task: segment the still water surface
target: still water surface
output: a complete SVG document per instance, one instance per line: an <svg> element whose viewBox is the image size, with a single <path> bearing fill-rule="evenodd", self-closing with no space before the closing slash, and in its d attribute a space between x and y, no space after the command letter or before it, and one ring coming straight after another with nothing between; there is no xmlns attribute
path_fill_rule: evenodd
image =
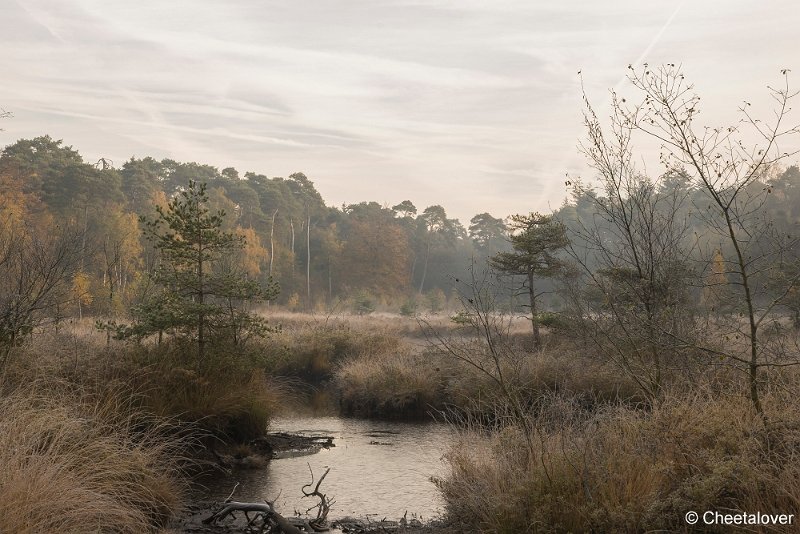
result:
<svg viewBox="0 0 800 534"><path fill-rule="evenodd" d="M430 478L446 472L442 457L452 439L450 427L436 423L409 423L373 421L332 417L300 417L275 420L269 430L273 432L284 432L315 436L333 436L335 447L313 454L273 459L266 468L239 474L236 480L242 483L234 498L238 500L273 500L280 494L275 503L277 510L285 515L292 515L296 510L302 513L319 501L315 498L302 498L301 486L310 482L309 463L316 477L321 476L327 467L332 468L319 490L336 500L328 518L333 519L348 516L399 519L407 510L409 519L413 514L425 520L434 518L443 512L443 502ZM220 487L218 492L223 498L231 488Z"/></svg>

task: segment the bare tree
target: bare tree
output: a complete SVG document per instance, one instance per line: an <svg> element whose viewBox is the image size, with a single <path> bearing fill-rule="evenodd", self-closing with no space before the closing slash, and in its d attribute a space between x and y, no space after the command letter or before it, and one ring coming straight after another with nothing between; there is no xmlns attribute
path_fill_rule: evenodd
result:
<svg viewBox="0 0 800 534"><path fill-rule="evenodd" d="M700 98L686 81L679 67L671 64L653 69L646 64L639 70L630 68L629 79L643 98L634 105L614 96L614 119L624 130L641 132L661 142L663 162L667 168L685 176L688 183L700 192L694 203L694 211L702 219L708 235L698 236L698 259L707 270L712 268L713 247L722 246L724 269L712 284L723 286L721 293L730 300L732 313L715 313L706 330L714 335L702 342L687 339L679 332L666 332L677 344L700 350L742 368L747 372L749 396L754 410L766 420L759 393L760 369L794 364L786 358L782 343L772 343L762 335L763 326L776 320L773 312L782 299L798 285L799 276L785 280L782 288L776 292L768 282L780 259L797 241L798 236L777 231L765 208L765 202L771 191L764 181L768 170L798 151L781 149L784 142L797 141L798 125L788 125L791 100L798 94L789 90L787 69L782 71L784 81L781 88L768 88L774 103L771 119L755 118L747 101L740 108L740 120L733 125L716 128L696 128L695 119L700 110Z"/></svg>
<svg viewBox="0 0 800 534"><path fill-rule="evenodd" d="M651 179L639 170L633 161L632 139L635 126L628 121L620 100L613 97L611 123L607 131L603 127L584 93L587 140L580 147L599 176L601 191L576 183L573 192L579 201L587 204L593 216L571 222L569 253L579 269L584 285L568 283L574 319L605 356L632 377L648 397L655 399L661 392L666 368L678 364L674 337L686 338L691 325L688 303L687 281L690 271L687 265L689 222L684 206L687 202L688 189L674 186L674 176Z"/></svg>
<svg viewBox="0 0 800 534"><path fill-rule="evenodd" d="M15 222L6 216L0 223L0 368L5 366L13 349L43 320L47 318L48 313L69 300L70 283L80 263L80 233L58 228L42 231L24 223Z"/></svg>
<svg viewBox="0 0 800 534"><path fill-rule="evenodd" d="M496 295L506 293L507 288L497 287L497 273L490 271L476 272L474 264L470 268L471 279L467 281L456 280L462 309L458 316L463 328L460 334L443 334L423 318L419 319L433 345L445 355L473 370L493 384L495 395L480 402L488 404L473 407L479 412L486 410L493 411L499 425L511 424L521 431L526 443L526 452L533 458L537 458L547 474L543 448L537 446L536 439L543 439L542 429L538 427L533 416L535 399L525 390L531 386L522 379L523 360L521 347L515 345L511 331L514 315L503 312L497 305Z"/></svg>

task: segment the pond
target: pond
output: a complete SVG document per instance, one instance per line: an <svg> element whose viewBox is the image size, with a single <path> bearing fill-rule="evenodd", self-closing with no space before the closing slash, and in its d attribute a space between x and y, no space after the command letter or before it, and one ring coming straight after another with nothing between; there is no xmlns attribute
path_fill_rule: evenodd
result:
<svg viewBox="0 0 800 534"><path fill-rule="evenodd" d="M321 476L327 467L331 469L319 490L335 501L328 519L349 516L396 520L408 512L408 518L432 519L443 513L443 501L430 478L447 472L442 457L452 439L452 430L447 425L436 423L385 422L335 417L299 417L274 420L269 431L315 436L333 436L334 447L311 454L284 455L271 461L265 469L237 473L234 477L223 480L213 493L216 498L225 498L235 482L241 482L234 499L252 501L275 500L276 510L289 517L296 511L304 512L319 501L315 498L302 498L301 487L311 481L309 464L316 478Z"/></svg>

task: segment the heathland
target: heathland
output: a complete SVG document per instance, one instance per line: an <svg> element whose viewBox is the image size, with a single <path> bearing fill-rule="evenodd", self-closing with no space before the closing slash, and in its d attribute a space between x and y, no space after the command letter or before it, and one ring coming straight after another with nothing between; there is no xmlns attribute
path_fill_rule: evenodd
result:
<svg viewBox="0 0 800 534"><path fill-rule="evenodd" d="M467 229L437 204L419 212L409 199L390 207L373 202L330 208L302 172L284 178L146 157L116 165L106 160L88 164L75 149L44 135L6 146L0 159L0 532L137 532L167 530L195 494L194 481L210 468L263 462L263 439L276 415L321 409L351 418L440 419L453 427L455 436L445 456L446 472L433 480L445 503L446 522L453 531L554 532L725 531L730 525L693 521L692 513L795 514L800 498L800 171L784 148L800 129L789 126L792 91L775 89L776 114L764 123L746 113L734 128L694 127L700 102L677 68L670 65L630 73L637 99L612 98L611 124L605 125L586 103L584 152L598 175L593 182L569 181L571 196L553 214L475 215ZM664 171L650 176L638 168L632 142L646 135L662 143ZM749 524L756 531L793 531L793 524Z"/></svg>

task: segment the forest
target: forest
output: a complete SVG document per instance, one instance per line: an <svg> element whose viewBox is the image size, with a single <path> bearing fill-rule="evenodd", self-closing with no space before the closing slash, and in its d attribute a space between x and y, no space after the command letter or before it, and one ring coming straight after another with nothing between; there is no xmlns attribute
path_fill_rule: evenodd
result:
<svg viewBox="0 0 800 534"><path fill-rule="evenodd" d="M271 277L282 289L272 302L299 311L325 310L359 298L367 304L397 311L408 300L419 300L437 310L444 306L453 289L452 277L466 272L472 258L485 262L486 257L505 246L503 220L484 213L474 216L467 229L438 204L419 211L409 199L390 207L371 201L339 207L327 206L311 180L300 171L284 178L248 172L242 175L234 168L221 169L195 162L183 163L167 159L132 158L115 168L109 161L85 162L77 150L46 135L4 147L0 161L4 210L32 227L58 227L81 237L80 268L72 279L73 300L63 314L109 315L128 308L141 290L141 281L153 259L142 237L139 219L153 214L193 180L208 187L208 208L225 212L224 227L248 241L240 259L248 277L264 283Z"/></svg>
<svg viewBox="0 0 800 534"><path fill-rule="evenodd" d="M263 448L271 423L281 414L314 411L365 420L439 421L454 432L444 452L445 473L430 475L443 506L443 519L408 532L562 532L725 531L727 518L706 522L703 510L732 514L755 531L790 531L800 498L800 402L800 171L790 147L800 130L788 124L793 93L787 86L771 90L776 112L758 119L745 106L734 126L707 129L695 125L701 102L677 66L629 68L634 100L612 96L610 118L600 118L585 94L583 152L595 176L567 179L567 198L553 213L477 214L466 224L449 217L443 204L418 209L408 198L391 206L372 201L329 207L308 176L299 171L284 178L191 162L132 157L127 162L85 161L76 148L46 135L6 145L0 158L0 464L8 466L0 475L0 532L180 530L175 521L198 494L193 482L211 462L231 471L270 458ZM273 502L223 503L206 520L213 526L235 509L253 511L259 522L225 528L290 533L323 528L336 505L319 491L327 470L310 495L320 499L316 517L287 522ZM661 172L643 172L634 143L644 136L661 144Z"/></svg>

